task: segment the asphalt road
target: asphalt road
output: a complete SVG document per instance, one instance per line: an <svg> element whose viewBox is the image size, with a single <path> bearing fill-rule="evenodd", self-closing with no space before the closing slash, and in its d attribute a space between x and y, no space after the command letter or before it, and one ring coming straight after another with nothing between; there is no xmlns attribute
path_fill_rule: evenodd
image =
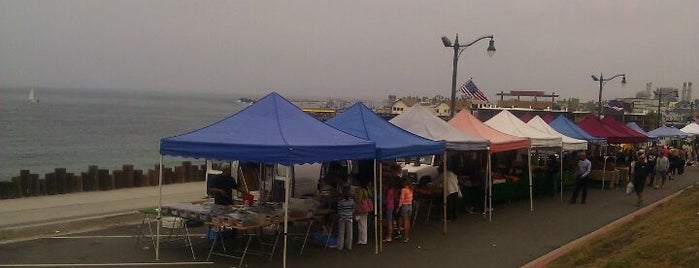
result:
<svg viewBox="0 0 699 268"><path fill-rule="evenodd" d="M374 255L373 235L370 235L370 245L356 246L351 251L325 250L317 246L309 246L303 255L299 257L297 245L291 248L288 261L289 267L466 267L518 267L548 252L599 228L635 210L635 195L625 195L622 188L614 190L591 189L586 205L561 203L558 197L543 196L534 198L534 212L529 211L528 200L496 205L493 222L484 221L481 214L463 214L454 222L450 223L448 235L442 235L441 222L434 220L430 222L418 221L409 243L394 242L385 244L383 253ZM120 226L99 231L0 245L0 267L27 264L91 264L155 262L153 250L135 246L136 226ZM665 190L646 189L645 200L650 203L688 186L699 182L699 169L692 167L686 169L686 173L667 183ZM169 263L162 266L173 266L173 262L192 262L190 251L181 242L163 246L160 263ZM210 243L201 237L205 230L201 227L192 229L195 253L199 261L205 259ZM281 267L281 257L278 253L271 261L258 256L250 256L242 267ZM179 267L237 267L237 260L213 256L213 264L187 264ZM145 263L133 266L147 266ZM435 216L442 211L437 209ZM566 192L567 199L571 192Z"/></svg>

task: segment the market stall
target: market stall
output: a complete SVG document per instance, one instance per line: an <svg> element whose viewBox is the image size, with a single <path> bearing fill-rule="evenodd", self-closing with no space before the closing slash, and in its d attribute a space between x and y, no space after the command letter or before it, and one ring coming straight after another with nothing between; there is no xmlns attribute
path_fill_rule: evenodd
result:
<svg viewBox="0 0 699 268"><path fill-rule="evenodd" d="M699 135L699 124L693 122L680 129L683 132L689 134L695 135Z"/></svg>
<svg viewBox="0 0 699 268"><path fill-rule="evenodd" d="M309 116L277 93L270 93L262 99L233 115L206 127L183 134L161 139L160 150L160 185L162 186L162 160L164 155L173 156L223 160L234 160L260 163L288 165L348 159L373 159L377 151L374 142L361 139L333 128ZM284 180L285 199L283 203L284 245L283 266L286 267L286 260L290 194L289 176L291 172L286 172L287 176ZM162 187L159 186L158 213L159 220L162 212ZM156 259L159 259L159 240L156 249ZM160 224L159 222L157 239L160 240Z"/></svg>
<svg viewBox="0 0 699 268"><path fill-rule="evenodd" d="M523 138L503 133L496 130L485 124L472 115L470 111L466 110L462 110L451 119L448 123L454 127L462 131L489 141L489 147L487 165L487 195L488 201L483 204L487 206L484 210L488 212L489 220L492 220L492 195L493 191L492 168L492 154L509 151L514 151L522 149L528 149L530 146L530 142L527 138Z"/></svg>
<svg viewBox="0 0 699 268"><path fill-rule="evenodd" d="M691 135L689 134L684 132L679 129L676 128L671 126L670 127L666 126L662 126L660 127L655 129L648 132L649 135L651 135L655 136L659 138L685 138Z"/></svg>
<svg viewBox="0 0 699 268"><path fill-rule="evenodd" d="M659 137L657 135L651 134L642 129L636 122L629 122L625 125L629 128L649 138L650 141L657 141Z"/></svg>
<svg viewBox="0 0 699 268"><path fill-rule="evenodd" d="M585 140L590 143L602 143L606 142L606 139L601 137L596 137L589 134L563 115L559 115L559 116L549 123L549 124L553 129L562 134L569 137L581 140Z"/></svg>
<svg viewBox="0 0 699 268"><path fill-rule="evenodd" d="M445 143L442 141L434 141L419 136L398 127L390 123L377 115L362 103L358 102L349 108L344 112L326 121L326 124L352 135L363 139L375 142L376 148L376 154L374 164L374 211L375 225L376 254L379 250L379 242L381 239L380 233L383 216L381 212L382 206L378 202L379 191L382 189L382 179L378 184L376 170L382 171L382 162L378 162L378 169L376 160L384 160L412 156L436 155L441 154L445 151ZM379 178L383 177L379 174Z"/></svg>
<svg viewBox="0 0 699 268"><path fill-rule="evenodd" d="M483 123L499 131L511 135L530 139L531 145L527 156L527 160L529 183L530 209L533 211L533 186L531 153L531 149L557 148L562 148L562 138L557 136L542 132L528 125L520 120L507 110L503 110L492 118Z"/></svg>
<svg viewBox="0 0 699 268"><path fill-rule="evenodd" d="M436 141L446 141L446 151L488 151L488 141L463 132L450 125L430 111L420 105L415 105L406 111L390 120L391 123L405 130L424 138ZM444 183L443 191L444 195L443 201L444 209L444 234L447 230L446 209L446 183ZM446 174L448 160L446 152L443 163L443 168Z"/></svg>

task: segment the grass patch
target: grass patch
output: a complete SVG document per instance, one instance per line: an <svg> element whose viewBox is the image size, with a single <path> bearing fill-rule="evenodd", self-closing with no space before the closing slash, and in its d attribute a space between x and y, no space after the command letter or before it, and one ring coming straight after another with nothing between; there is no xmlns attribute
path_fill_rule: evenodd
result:
<svg viewBox="0 0 699 268"><path fill-rule="evenodd" d="M669 267L699 267L699 203L699 186L687 190L669 202L642 216L636 218L601 236L574 248L567 254L550 263L547 267L556 268L561 267L606 267L611 268L644 267L660 268Z"/></svg>

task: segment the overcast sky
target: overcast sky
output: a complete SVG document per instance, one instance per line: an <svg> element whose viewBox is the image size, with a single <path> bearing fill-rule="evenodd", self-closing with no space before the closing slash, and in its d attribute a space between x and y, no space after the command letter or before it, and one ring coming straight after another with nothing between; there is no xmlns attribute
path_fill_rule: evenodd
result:
<svg viewBox="0 0 699 268"><path fill-rule="evenodd" d="M273 90L289 96L384 98L387 94L408 95L449 95L451 83L452 51L443 47L439 37L446 35L452 39L459 32L462 43L487 34L495 35L496 54L492 59L486 55L487 41L482 41L468 48L460 58L457 84L470 78L492 98L501 90L524 89L555 91L566 97L577 97L586 100L596 99L598 84L590 79L591 74L628 74L628 83L624 89L616 79L605 86L604 98L632 95L650 81L659 86L680 86L686 81L699 82L699 1L643 1L637 0L533 1L419 1L411 0L389 1L363 0L343 1L305 0L283 1L54 1L0 1L0 87L74 88L233 92L244 95L261 96Z"/></svg>

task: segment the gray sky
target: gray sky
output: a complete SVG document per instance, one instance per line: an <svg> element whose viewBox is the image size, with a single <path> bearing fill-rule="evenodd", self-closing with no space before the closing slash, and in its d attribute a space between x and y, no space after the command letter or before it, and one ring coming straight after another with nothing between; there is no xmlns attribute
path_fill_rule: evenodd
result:
<svg viewBox="0 0 699 268"><path fill-rule="evenodd" d="M605 86L604 98L632 95L650 81L659 86L680 86L685 81L699 82L699 1L621 1L599 0L571 1L497 1L487 0L419 1L411 0L389 1L362 0L346 1L301 0L287 1L13 1L0 0L0 87L110 88L231 92L259 97L273 90L289 96L384 98L387 94L408 95L449 95L451 82L451 50L443 47L439 36L460 34L462 43L486 34L495 34L497 53L492 59L486 55L487 41L482 41L466 50L461 56L457 84L471 77L492 99L499 90L528 89L555 91L566 97L578 97L584 100L596 99L598 85L590 79L591 74L628 73L628 85L623 89L617 79Z"/></svg>

